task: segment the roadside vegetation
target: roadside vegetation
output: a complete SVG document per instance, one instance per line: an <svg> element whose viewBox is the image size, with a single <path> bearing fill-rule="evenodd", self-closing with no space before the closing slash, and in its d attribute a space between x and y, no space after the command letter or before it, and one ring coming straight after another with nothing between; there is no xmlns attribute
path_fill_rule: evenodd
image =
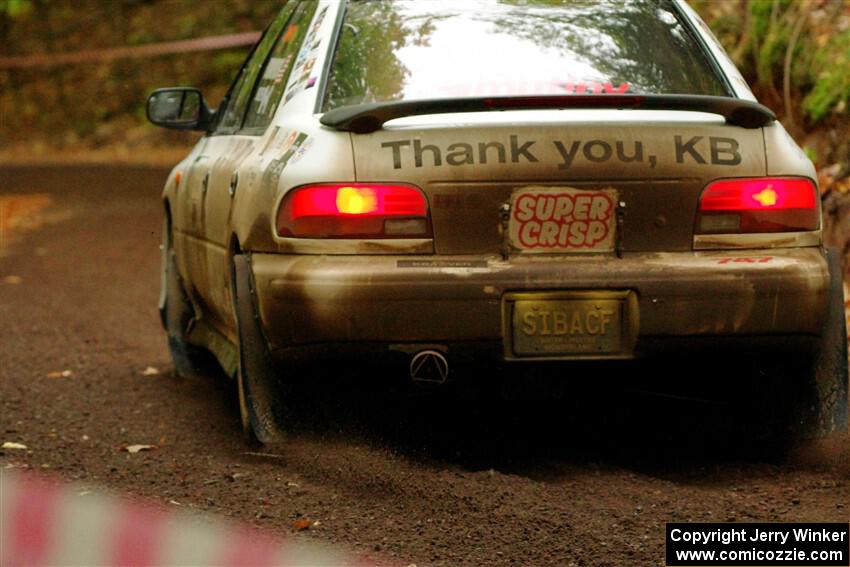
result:
<svg viewBox="0 0 850 567"><path fill-rule="evenodd" d="M58 66L0 69L0 154L6 154L6 161L74 154L78 159L93 154L100 159L114 157L131 161L175 162L198 135L154 128L145 121L145 98L150 91L160 86L187 85L200 87L213 105L217 105L250 48L246 46L237 48ZM80 4L74 0L0 0L0 58L36 54L58 54L123 46L132 46L262 30L277 11L277 3L245 0L198 2L191 0L120 0Z"/></svg>
<svg viewBox="0 0 850 567"><path fill-rule="evenodd" d="M760 101L771 107L819 168L822 192L837 191L843 193L850 191L850 58L850 2L844 0L692 0L693 5L701 14L737 65Z"/></svg>

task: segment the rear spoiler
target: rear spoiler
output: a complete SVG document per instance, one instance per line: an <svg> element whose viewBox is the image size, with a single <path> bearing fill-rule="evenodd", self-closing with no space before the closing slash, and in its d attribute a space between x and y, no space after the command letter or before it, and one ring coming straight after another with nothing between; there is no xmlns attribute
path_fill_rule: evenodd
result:
<svg viewBox="0 0 850 567"><path fill-rule="evenodd" d="M696 111L722 115L728 124L749 128L759 128L775 120L776 116L770 109L756 102L730 97L694 95L647 94L643 95L595 94L591 95L547 95L535 96L432 99L368 103L341 107L326 112L320 119L322 124L337 130L359 133L370 133L381 129L385 122L407 116L450 113L544 109L626 109Z"/></svg>

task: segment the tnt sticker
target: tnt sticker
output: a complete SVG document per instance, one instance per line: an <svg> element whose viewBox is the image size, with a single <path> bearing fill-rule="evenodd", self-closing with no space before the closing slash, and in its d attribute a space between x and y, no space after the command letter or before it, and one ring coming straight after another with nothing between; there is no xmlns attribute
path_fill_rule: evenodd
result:
<svg viewBox="0 0 850 567"><path fill-rule="evenodd" d="M513 192L509 230L510 244L516 249L529 252L551 253L566 252L605 252L614 250L615 238L615 209L618 195L614 189L596 190L585 190L562 187L526 187Z"/></svg>

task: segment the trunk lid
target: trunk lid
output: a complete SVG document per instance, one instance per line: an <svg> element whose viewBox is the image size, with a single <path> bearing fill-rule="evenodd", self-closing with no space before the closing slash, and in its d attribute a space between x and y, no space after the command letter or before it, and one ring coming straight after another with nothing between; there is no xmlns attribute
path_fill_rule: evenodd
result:
<svg viewBox="0 0 850 567"><path fill-rule="evenodd" d="M427 194L433 225L436 254L487 254L524 251L553 253L673 251L692 250L695 214L701 189L714 178L765 176L766 164L762 130L728 125L718 116L700 112L623 110L571 110L563 111L522 111L422 116L397 119L371 134L351 134L358 182L402 182L415 184Z"/></svg>

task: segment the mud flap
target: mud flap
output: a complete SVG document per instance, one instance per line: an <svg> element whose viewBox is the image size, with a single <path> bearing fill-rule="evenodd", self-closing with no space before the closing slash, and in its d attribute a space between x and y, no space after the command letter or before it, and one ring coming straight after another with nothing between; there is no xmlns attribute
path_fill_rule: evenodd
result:
<svg viewBox="0 0 850 567"><path fill-rule="evenodd" d="M166 311L168 276L167 272L168 268L170 247L169 224L167 218L163 221L163 230L162 239L160 247L161 253L160 292L158 299L158 309L162 326L167 332L167 320Z"/></svg>
<svg viewBox="0 0 850 567"><path fill-rule="evenodd" d="M159 303L160 318L167 335L169 349L176 374L183 377L201 374L207 366L204 350L189 343L187 339L187 333L195 317L194 309L179 275L174 251L171 246L167 222L164 227L163 237L161 289Z"/></svg>
<svg viewBox="0 0 850 567"><path fill-rule="evenodd" d="M280 401L276 399L278 380L265 337L262 332L255 300L256 296L251 272L249 256L238 254L233 259L235 286L235 307L238 328L239 352L238 377L240 402L240 409L243 419L243 426L249 426L258 440L263 444L279 441L283 438L276 419L276 412L282 411Z"/></svg>

